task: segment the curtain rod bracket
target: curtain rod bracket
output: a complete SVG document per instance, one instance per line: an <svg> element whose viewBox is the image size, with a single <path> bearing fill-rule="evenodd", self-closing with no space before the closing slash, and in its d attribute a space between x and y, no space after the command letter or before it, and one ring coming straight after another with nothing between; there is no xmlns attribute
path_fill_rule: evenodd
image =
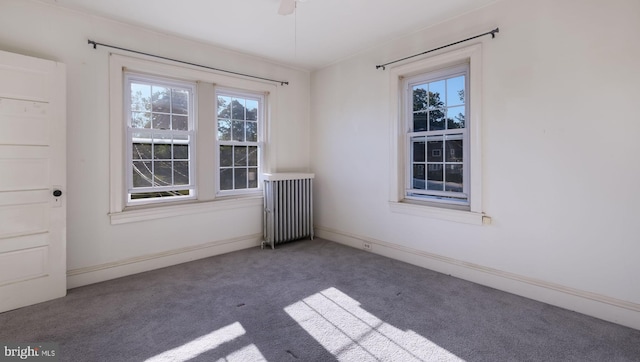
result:
<svg viewBox="0 0 640 362"><path fill-rule="evenodd" d="M386 70L386 66L392 64L412 58L442 49L458 44L471 40L487 35L491 35L492 39L496 37L496 33L499 33L499 28L494 28L496 29L462 40L458 41L442 46L417 54L409 56L393 61L380 65L376 65L376 69L382 68L382 70Z"/></svg>
<svg viewBox="0 0 640 362"><path fill-rule="evenodd" d="M188 65L207 69L236 75L245 77L252 78L275 83L280 83L280 86L289 85L289 81L284 81L271 79L247 74L226 70L207 66L195 63L188 62L166 57L134 50L120 47L97 42L92 40L88 39L88 44L93 46L94 49L97 49L97 44L102 46L129 52L170 61L184 64Z"/></svg>

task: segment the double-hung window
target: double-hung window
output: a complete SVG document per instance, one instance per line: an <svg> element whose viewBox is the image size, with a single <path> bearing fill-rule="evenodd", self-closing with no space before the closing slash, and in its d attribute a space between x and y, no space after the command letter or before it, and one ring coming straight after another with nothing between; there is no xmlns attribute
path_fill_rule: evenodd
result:
<svg viewBox="0 0 640 362"><path fill-rule="evenodd" d="M131 205L177 199L195 198L194 156L195 154L194 105L195 83L180 82L130 73L125 73L126 148L127 166L126 174L128 187L127 204Z"/></svg>
<svg viewBox="0 0 640 362"><path fill-rule="evenodd" d="M269 170L269 154L264 150L268 139L267 126L273 111L269 104L277 104L278 85L229 76L201 70L116 54L110 55L110 217L113 224L124 223L231 208L260 206L262 202L261 174Z"/></svg>
<svg viewBox="0 0 640 362"><path fill-rule="evenodd" d="M481 44L475 44L445 53L392 67L390 71L390 81L391 127L390 132L392 149L390 183L390 208L395 212L466 223L481 224L486 222L482 209L482 110L482 67Z"/></svg>
<svg viewBox="0 0 640 362"><path fill-rule="evenodd" d="M406 170L406 198L451 204L469 205L469 135L466 118L468 104L466 98L468 65L459 66L408 78L405 82L405 89L408 93L406 105L407 138L406 142L409 164Z"/></svg>
<svg viewBox="0 0 640 362"><path fill-rule="evenodd" d="M259 187L260 153L261 136L262 132L264 96L259 94L243 93L218 89L216 93L217 111L218 172L217 171L219 190L220 195L242 192L258 191Z"/></svg>

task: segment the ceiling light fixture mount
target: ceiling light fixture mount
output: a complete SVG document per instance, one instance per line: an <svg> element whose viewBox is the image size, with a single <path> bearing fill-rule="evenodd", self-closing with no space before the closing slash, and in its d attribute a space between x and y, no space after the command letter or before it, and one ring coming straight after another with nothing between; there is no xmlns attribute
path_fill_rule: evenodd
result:
<svg viewBox="0 0 640 362"><path fill-rule="evenodd" d="M296 8L297 2L304 2L308 0L281 0L278 12L279 15L290 15L294 13Z"/></svg>

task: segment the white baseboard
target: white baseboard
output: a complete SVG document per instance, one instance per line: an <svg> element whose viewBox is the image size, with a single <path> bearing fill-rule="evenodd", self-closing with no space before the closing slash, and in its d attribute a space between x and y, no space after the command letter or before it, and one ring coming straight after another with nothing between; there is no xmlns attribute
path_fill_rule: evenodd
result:
<svg viewBox="0 0 640 362"><path fill-rule="evenodd" d="M372 247L368 250L377 254L473 282L580 313L636 329L640 329L640 304L622 300L604 295L581 290L488 267L414 249L384 241L320 226L315 226L316 236L356 248L363 249L363 243L367 243Z"/></svg>
<svg viewBox="0 0 640 362"><path fill-rule="evenodd" d="M262 234L255 234L236 238L217 241L204 244L136 257L99 265L75 269L67 271L67 288L69 289L130 275L200 259L253 247L259 246L262 240Z"/></svg>

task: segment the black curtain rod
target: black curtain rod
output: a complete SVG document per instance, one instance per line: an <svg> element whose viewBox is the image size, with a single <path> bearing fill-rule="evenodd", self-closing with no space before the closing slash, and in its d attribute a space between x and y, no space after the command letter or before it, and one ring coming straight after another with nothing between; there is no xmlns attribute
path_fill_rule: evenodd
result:
<svg viewBox="0 0 640 362"><path fill-rule="evenodd" d="M253 78L271 82L280 83L281 86L285 85L289 85L289 81L283 81L265 78L257 76L250 75L237 72L225 70L207 66L189 62L174 59L162 56L147 53L129 49L106 44L101 43L93 41L89 39L87 44L93 45L93 48L96 49L98 45L111 48L125 51L143 55L153 57L170 61L189 65L208 69L221 72L228 73L245 77Z"/></svg>
<svg viewBox="0 0 640 362"><path fill-rule="evenodd" d="M417 54L393 61L380 65L376 65L376 69L382 68L384 71L386 68L386 66L415 57L445 48L464 42L478 38L487 35L491 35L493 40L495 38L495 34L499 32L499 28L494 29L494 30L475 36L462 40L452 43L436 48Z"/></svg>

